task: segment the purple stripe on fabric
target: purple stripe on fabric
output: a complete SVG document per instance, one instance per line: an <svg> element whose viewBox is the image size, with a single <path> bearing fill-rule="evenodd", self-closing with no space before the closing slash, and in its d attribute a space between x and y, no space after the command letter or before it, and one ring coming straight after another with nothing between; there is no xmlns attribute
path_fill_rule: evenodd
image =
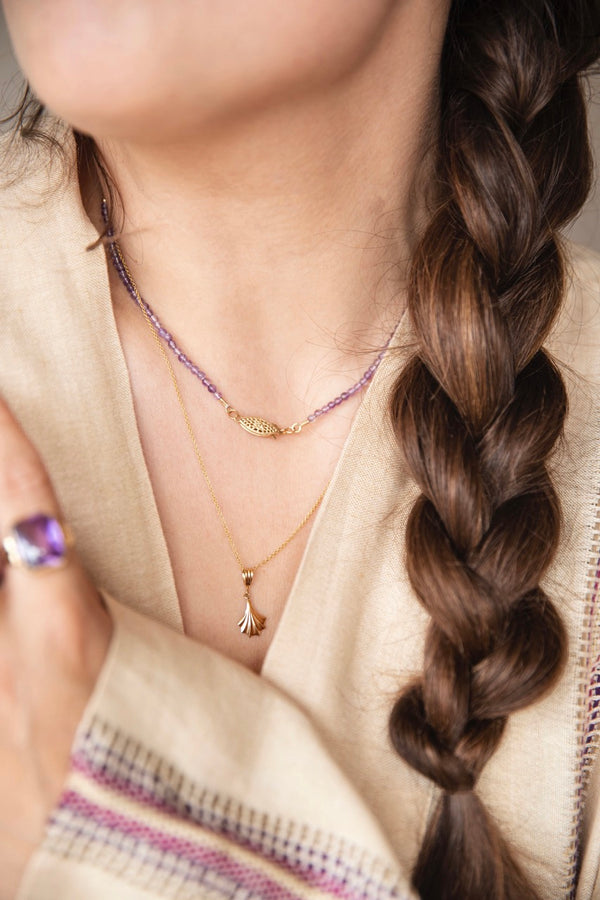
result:
<svg viewBox="0 0 600 900"><path fill-rule="evenodd" d="M173 806L159 798L149 790L137 785L133 785L131 781L126 778L110 773L104 768L96 768L84 753L75 752L71 758L71 766L73 770L102 786L119 793L131 799L149 806L159 811L174 814Z"/></svg>
<svg viewBox="0 0 600 900"><path fill-rule="evenodd" d="M234 861L224 853L213 850L187 840L181 839L154 828L137 820L92 803L75 791L69 790L64 793L60 807L94 822L100 826L115 831L119 831L128 837L143 841L165 853L171 853L203 867L218 871L223 877L233 879L239 885L254 891L264 891L266 898L272 894L283 900L298 900L299 896L283 890L280 884L257 872Z"/></svg>
<svg viewBox="0 0 600 900"><path fill-rule="evenodd" d="M63 794L59 808L92 821L101 827L120 832L128 837L143 841L165 853L170 853L216 872L223 877L231 879L237 884L266 898L272 896L280 900L299 900L300 895L291 892L258 870L233 859L225 853L211 849L194 842L176 837L142 822L93 803L74 790L66 790ZM356 900L357 894L345 885L325 873L314 870L293 868L283 862L282 867L299 880L343 900Z"/></svg>

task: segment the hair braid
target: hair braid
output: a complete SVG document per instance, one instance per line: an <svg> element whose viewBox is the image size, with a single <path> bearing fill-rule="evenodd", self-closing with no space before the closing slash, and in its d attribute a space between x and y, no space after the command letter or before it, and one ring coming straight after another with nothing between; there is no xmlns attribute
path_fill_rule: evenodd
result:
<svg viewBox="0 0 600 900"><path fill-rule="evenodd" d="M411 766L437 783L443 791L427 831L412 878L424 899L465 900L529 900L537 896L474 790L481 771L499 744L509 714L539 699L556 682L565 654L565 637L560 617L539 584L557 548L560 524L559 505L545 464L562 430L567 402L561 376L542 346L556 316L563 294L563 268L556 232L580 207L588 193L591 163L585 133L585 111L577 75L599 49L590 32L597 24L579 2L462 0L452 7L442 64L442 109L437 174L443 195L413 259L408 306L419 349L400 376L391 403L397 436L421 492L409 519L406 536L408 573L416 594L431 618L425 641L424 675L401 695L390 717L390 733L396 750Z"/></svg>

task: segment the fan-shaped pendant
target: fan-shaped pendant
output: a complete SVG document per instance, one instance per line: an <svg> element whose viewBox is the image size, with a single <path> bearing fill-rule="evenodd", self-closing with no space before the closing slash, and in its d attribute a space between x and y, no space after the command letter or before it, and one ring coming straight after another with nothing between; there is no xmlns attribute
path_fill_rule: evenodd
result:
<svg viewBox="0 0 600 900"><path fill-rule="evenodd" d="M257 636L263 631L266 625L266 617L261 616L258 612L254 610L247 594L245 595L246 605L244 614L238 623L241 633L247 635L248 637Z"/></svg>
<svg viewBox="0 0 600 900"><path fill-rule="evenodd" d="M281 429L275 424L261 418L252 416L242 416L236 421L249 433L259 436L277 437L281 433Z"/></svg>
<svg viewBox="0 0 600 900"><path fill-rule="evenodd" d="M266 618L256 611L252 606L250 599L249 589L254 575L253 571L249 569L243 569L242 575L246 588L244 595L245 604L245 610L244 614L237 624L242 634L246 634L248 637L259 636L266 626Z"/></svg>

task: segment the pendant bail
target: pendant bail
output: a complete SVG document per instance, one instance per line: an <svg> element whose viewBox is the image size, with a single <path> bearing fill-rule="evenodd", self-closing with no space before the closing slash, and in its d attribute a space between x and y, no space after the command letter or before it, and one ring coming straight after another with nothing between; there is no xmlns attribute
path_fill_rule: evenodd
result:
<svg viewBox="0 0 600 900"><path fill-rule="evenodd" d="M252 583L254 575L254 571L251 569L247 569L243 568L241 574L245 585L249 588Z"/></svg>

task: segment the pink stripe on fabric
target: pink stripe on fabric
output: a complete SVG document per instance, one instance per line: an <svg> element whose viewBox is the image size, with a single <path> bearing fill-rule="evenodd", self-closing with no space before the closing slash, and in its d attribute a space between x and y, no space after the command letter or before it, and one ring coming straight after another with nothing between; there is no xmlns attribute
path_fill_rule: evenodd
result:
<svg viewBox="0 0 600 900"><path fill-rule="evenodd" d="M272 897L278 900L300 900L300 895L292 893L278 882L258 871L231 858L224 852L213 850L190 841L179 838L145 824L141 821L100 806L88 800L76 791L66 790L61 798L60 809L66 809L91 820L100 826L149 843L166 853L172 853L208 868L244 887L265 897ZM299 872L282 863L282 868L288 869L295 877L336 897L354 900L357 896L351 889L323 873L305 870ZM257 866L261 862L257 856Z"/></svg>

